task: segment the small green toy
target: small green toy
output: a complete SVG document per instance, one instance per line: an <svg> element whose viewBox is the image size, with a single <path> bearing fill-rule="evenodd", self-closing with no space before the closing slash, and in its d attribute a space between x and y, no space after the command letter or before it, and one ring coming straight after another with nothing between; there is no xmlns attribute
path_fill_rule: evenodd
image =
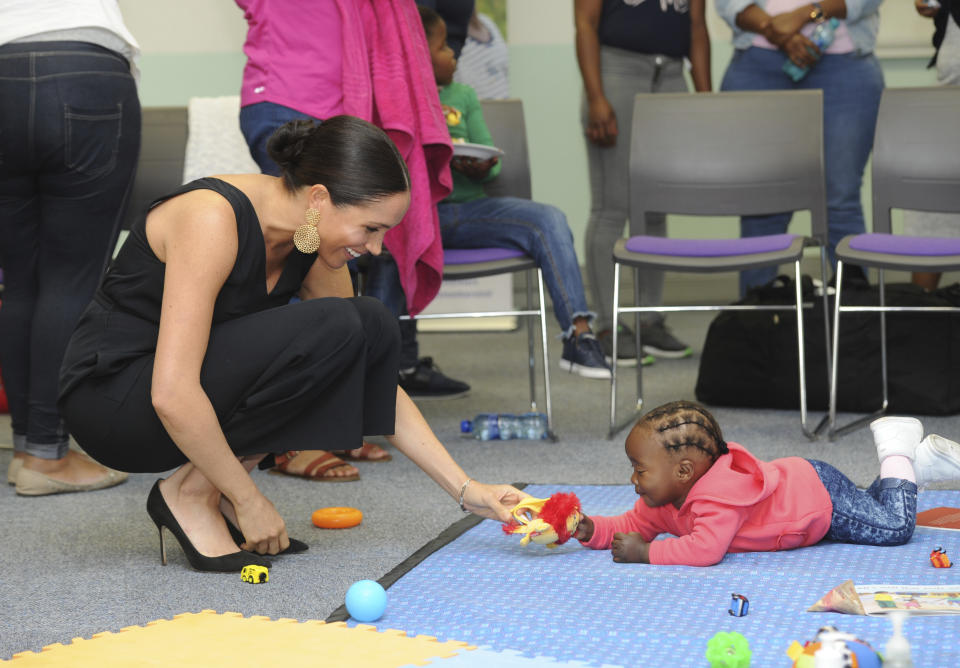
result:
<svg viewBox="0 0 960 668"><path fill-rule="evenodd" d="M709 663L711 668L750 668L751 653L747 639L741 634L737 632L721 632L715 634L708 642L705 656Z"/></svg>

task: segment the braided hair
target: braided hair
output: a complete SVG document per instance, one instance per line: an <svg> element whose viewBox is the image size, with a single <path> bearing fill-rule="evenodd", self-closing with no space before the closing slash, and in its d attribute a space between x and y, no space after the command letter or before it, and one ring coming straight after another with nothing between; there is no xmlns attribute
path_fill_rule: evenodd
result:
<svg viewBox="0 0 960 668"><path fill-rule="evenodd" d="M729 452L720 427L715 418L703 406L691 401L681 400L667 403L651 410L638 420L638 426L644 425L660 435L662 445L670 452L675 454L688 448L693 448L706 454L711 460L715 460L720 456Z"/></svg>

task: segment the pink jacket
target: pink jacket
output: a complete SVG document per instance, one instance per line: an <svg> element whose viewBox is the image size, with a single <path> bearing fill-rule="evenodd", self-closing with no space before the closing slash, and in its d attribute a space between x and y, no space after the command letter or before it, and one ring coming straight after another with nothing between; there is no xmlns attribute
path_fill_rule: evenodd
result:
<svg viewBox="0 0 960 668"><path fill-rule="evenodd" d="M385 244L396 262L410 313L416 315L433 300L440 288L443 270L443 253L436 204L452 192L453 184L449 166L453 149L440 103L428 45L416 5L412 0L381 2L374 0L337 0L344 24L342 74L344 112L367 120L382 128L394 142L407 163L411 178L411 204L402 222L386 234Z"/></svg>
<svg viewBox="0 0 960 668"><path fill-rule="evenodd" d="M727 552L772 551L808 546L819 542L830 528L833 505L829 495L812 465L807 460L797 457L782 458L768 462L760 461L739 444L728 442L729 453L721 456L693 486L680 510L671 505L650 509L641 498L630 511L615 517L591 517L595 528L592 539L582 544L593 549L610 549L615 532L639 532L646 541L652 541L649 553L650 563L706 566L719 563ZM653 541L660 533L670 533L676 537Z"/></svg>

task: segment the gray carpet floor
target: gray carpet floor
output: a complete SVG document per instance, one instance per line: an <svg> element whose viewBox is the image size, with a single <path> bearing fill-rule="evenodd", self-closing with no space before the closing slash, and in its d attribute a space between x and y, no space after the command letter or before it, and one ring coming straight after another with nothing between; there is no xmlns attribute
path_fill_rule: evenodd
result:
<svg viewBox="0 0 960 668"><path fill-rule="evenodd" d="M285 517L291 535L310 543L309 552L275 559L267 586L244 585L237 574L208 574L191 571L179 547L168 541L168 566L160 566L158 534L144 511L147 493L157 475L135 475L117 488L91 493L32 498L18 497L11 486L0 489L2 504L0 552L0 659L49 644L204 609L300 619L323 619L342 604L346 588L360 578L378 579L462 515L456 504L401 454L390 463L360 463L361 481L346 483L320 483L258 471L255 479ZM559 370L560 342L550 339L555 421L559 442L478 442L458 436L460 420L483 411L524 411L526 402L525 333L421 334L421 354L433 356L447 374L470 382L473 388L468 397L419 404L430 424L468 474L482 481L587 484L627 484L630 470L622 449L626 431L607 441L609 383L571 376ZM859 484L868 484L877 472L876 454L868 430L861 430L834 442L808 442L799 430L797 411L715 408L726 438L746 445L762 458L797 455L822 459L837 466ZM693 395L700 351L709 314L676 314L669 319L676 332L698 351L692 359L659 362L645 371L646 407ZM362 508L366 518L357 529L325 532L312 526L309 515L316 508L338 504ZM923 419L926 430L954 437L960 434L960 416ZM620 411L631 410L633 373L627 369L620 377ZM0 444L9 443L9 421L0 416ZM0 449L0 466L5 470L12 451ZM326 445L319 434L317 447Z"/></svg>

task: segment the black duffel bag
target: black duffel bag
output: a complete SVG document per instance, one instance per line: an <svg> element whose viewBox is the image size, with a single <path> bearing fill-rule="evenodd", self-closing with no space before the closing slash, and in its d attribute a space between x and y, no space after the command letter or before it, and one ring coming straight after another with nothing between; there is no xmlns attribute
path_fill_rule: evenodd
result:
<svg viewBox="0 0 960 668"><path fill-rule="evenodd" d="M722 311L709 326L701 357L696 392L698 400L708 405L794 409L800 407L795 314L791 311ZM960 412L960 313L886 313L889 412L928 415L946 415ZM876 411L882 404L879 313L843 313L840 320L837 410L862 413ZM827 410L829 390L822 304L808 275L802 279L803 300L814 305L804 310L804 321L808 407L812 410ZM929 293L911 284L887 284L884 303L889 306L960 306L960 283ZM790 304L794 303L794 280L782 275L769 284L750 291L738 304ZM843 288L843 305L878 305L878 287ZM831 295L829 315L832 319L834 302Z"/></svg>

